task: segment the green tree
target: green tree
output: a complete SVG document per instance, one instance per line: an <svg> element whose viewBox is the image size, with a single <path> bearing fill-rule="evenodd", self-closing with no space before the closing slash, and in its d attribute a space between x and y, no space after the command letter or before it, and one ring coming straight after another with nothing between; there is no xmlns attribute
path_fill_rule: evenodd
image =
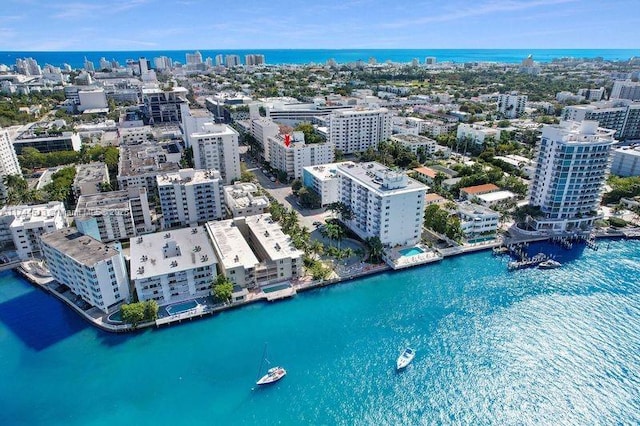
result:
<svg viewBox="0 0 640 426"><path fill-rule="evenodd" d="M154 300L148 300L142 303L144 303L144 317L145 321L154 321L156 320L158 316L158 312L159 308L158 303Z"/></svg>
<svg viewBox="0 0 640 426"><path fill-rule="evenodd" d="M230 279L220 273L212 284L212 288L213 296L216 300L221 303L228 303L232 300L233 287L233 283Z"/></svg>
<svg viewBox="0 0 640 426"><path fill-rule="evenodd" d="M383 245L379 237L375 236L376 237L368 237L365 241L368 251L369 255L368 260L371 263L380 263L382 260L382 255L384 251Z"/></svg>
<svg viewBox="0 0 640 426"><path fill-rule="evenodd" d="M144 321L145 317L145 307L144 303L136 302L138 303L124 304L121 307L121 315L124 322L131 324L134 328L140 323Z"/></svg>
<svg viewBox="0 0 640 426"><path fill-rule="evenodd" d="M303 187L303 184L301 180L300 179L296 179L291 183L293 193L296 194L297 194L299 190Z"/></svg>

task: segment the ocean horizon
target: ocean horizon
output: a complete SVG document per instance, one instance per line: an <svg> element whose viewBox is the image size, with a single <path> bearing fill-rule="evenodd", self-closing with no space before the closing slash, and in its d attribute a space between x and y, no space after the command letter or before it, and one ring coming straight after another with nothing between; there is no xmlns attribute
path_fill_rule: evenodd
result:
<svg viewBox="0 0 640 426"><path fill-rule="evenodd" d="M298 64L323 64L332 59L341 64L362 60L366 62L373 57L379 64L388 61L399 63L408 63L417 58L423 64L426 57L435 57L438 62L451 62L455 63L478 62L518 63L531 54L536 62L546 63L561 58L590 59L601 58L608 61L626 61L633 57L640 56L640 48L636 49L217 49L169 50L94 51L0 51L0 63L10 66L15 64L16 59L30 57L36 59L41 66L48 64L61 67L65 62L75 68L83 67L85 57L98 67L98 61L103 57L109 61L116 60L123 66L128 59L136 60L141 57L150 60L153 68L153 57L166 56L181 63L185 63L185 54L199 50L205 60L208 56L215 61L215 55L239 54L242 64L246 54L263 54L267 65Z"/></svg>

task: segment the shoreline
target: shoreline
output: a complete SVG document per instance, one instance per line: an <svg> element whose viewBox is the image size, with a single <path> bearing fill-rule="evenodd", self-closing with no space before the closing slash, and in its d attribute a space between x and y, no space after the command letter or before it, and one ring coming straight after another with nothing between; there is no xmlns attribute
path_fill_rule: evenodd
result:
<svg viewBox="0 0 640 426"><path fill-rule="evenodd" d="M269 303L291 298L299 292L305 292L359 279L395 270L389 265L384 263L376 265L369 265L366 269L344 276L339 276L325 280L298 282L292 283L290 288L280 295L275 297L270 297L262 291L247 299L219 306L209 307L194 311L183 312L167 317L159 318L152 322L142 323L135 327L123 324L113 324L102 320L110 315L100 314L93 316L88 312L94 310L95 315L98 308L91 308L86 311L52 287L59 284L52 278L45 282L28 272L22 264L14 264L10 268L23 279L32 285L43 290L71 308L87 322L103 331L111 333L122 333L135 332L153 327L158 328L179 324L186 320L190 321L212 316L218 313L239 308L249 304L269 302ZM494 240L489 242L438 250L441 255L442 259L489 250L506 244L549 241L552 237L551 235L515 238L509 239L514 241ZM599 240L640 239L640 230L634 230L611 232L597 232L592 235ZM397 270L411 269L417 267L429 265L431 263L414 265Z"/></svg>

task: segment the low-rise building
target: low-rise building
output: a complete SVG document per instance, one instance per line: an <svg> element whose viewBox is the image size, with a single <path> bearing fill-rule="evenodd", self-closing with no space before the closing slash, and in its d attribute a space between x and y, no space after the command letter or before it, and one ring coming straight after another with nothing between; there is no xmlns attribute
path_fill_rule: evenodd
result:
<svg viewBox="0 0 640 426"><path fill-rule="evenodd" d="M253 183L239 182L236 184L224 187L224 196L227 207L233 217L248 216L264 213L268 211L270 203L268 198L263 195L259 195L257 186Z"/></svg>
<svg viewBox="0 0 640 426"><path fill-rule="evenodd" d="M500 190L500 188L493 184L483 184L481 185L477 185L469 187L461 188L460 193L461 198L468 200L472 200L473 198L478 196L484 194L495 192Z"/></svg>
<svg viewBox="0 0 640 426"><path fill-rule="evenodd" d="M213 170L180 169L176 172L156 176L159 196L163 215L162 221L164 229L179 226L193 226L197 224L202 224L210 220L222 219L225 215L225 207L223 187L220 172Z"/></svg>
<svg viewBox="0 0 640 426"><path fill-rule="evenodd" d="M497 128L487 127L476 123L472 124L461 123L458 127L457 132L457 138L459 141L467 139L478 145L483 145L486 138L493 138L496 142L500 137L501 130Z"/></svg>
<svg viewBox="0 0 640 426"><path fill-rule="evenodd" d="M460 225L466 239L472 240L480 236L496 232L499 224L500 217L499 213L486 207L466 201L458 204L457 209L457 213L461 221Z"/></svg>
<svg viewBox="0 0 640 426"><path fill-rule="evenodd" d="M485 206L489 207L501 205L509 204L517 200L517 195L510 191L502 190L497 191L473 196L473 201L477 202Z"/></svg>
<svg viewBox="0 0 640 426"><path fill-rule="evenodd" d="M441 206L447 203L448 201L447 199L436 193L428 193L426 194L425 195L425 207L435 204Z"/></svg>
<svg viewBox="0 0 640 426"><path fill-rule="evenodd" d="M58 201L53 201L46 204L34 205L29 206L25 205L7 205L0 210L0 238L5 244L11 241L18 257L22 260L26 260L32 257L37 257L41 256L40 235L64 228L67 224L66 213L63 203Z"/></svg>
<svg viewBox="0 0 640 426"><path fill-rule="evenodd" d="M178 229L167 232L161 232L135 237L130 240L130 276L139 300L154 300L160 305L201 297L205 297L211 294L211 285L217 273L216 269L217 259L204 227L199 227Z"/></svg>
<svg viewBox="0 0 640 426"><path fill-rule="evenodd" d="M417 155L421 149L426 155L433 155L436 151L437 142L434 140L424 136L409 134L399 134L390 136L390 140L396 142L409 149L413 154Z"/></svg>
<svg viewBox="0 0 640 426"><path fill-rule="evenodd" d="M78 133L71 130L64 130L67 123L63 120L57 120L50 123L34 123L23 127L18 131L16 136L13 140L13 145L17 155L21 155L24 148L35 148L42 153L48 153L58 151L80 151L82 144L81 139Z"/></svg>
<svg viewBox="0 0 640 426"><path fill-rule="evenodd" d="M303 167L303 185L318 194L321 200L321 204L323 207L329 204L340 201L339 192L339 178L336 171L336 166L341 163L331 163L322 165Z"/></svg>
<svg viewBox="0 0 640 426"><path fill-rule="evenodd" d="M82 195L86 195L95 194L101 191L101 184L110 182L108 170L106 164L101 162L94 162L92 163L76 165L76 176L75 176L72 188L74 195L76 198Z"/></svg>
<svg viewBox="0 0 640 426"><path fill-rule="evenodd" d="M41 236L41 241L44 257L52 277L58 282L67 286L75 294L79 296L87 303L105 313L114 311L118 304L129 299L130 295L128 274L123 256L118 250L78 231L74 228L64 228Z"/></svg>
<svg viewBox="0 0 640 426"><path fill-rule="evenodd" d="M127 240L135 236L155 231L151 218L146 189L142 187L138 188L132 187L127 190L107 192L80 196L74 214L74 220L79 231L103 242L118 240Z"/></svg>

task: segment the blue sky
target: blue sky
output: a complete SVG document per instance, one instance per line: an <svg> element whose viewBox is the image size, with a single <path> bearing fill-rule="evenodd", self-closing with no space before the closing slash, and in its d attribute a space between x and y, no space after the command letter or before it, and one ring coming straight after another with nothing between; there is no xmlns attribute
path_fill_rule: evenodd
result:
<svg viewBox="0 0 640 426"><path fill-rule="evenodd" d="M126 50L283 48L640 48L640 0L449 0L445 1L369 0L318 1L286 0L257 1L253 0L88 0L81 1L38 0L1 0L0 27L0 50Z"/></svg>

